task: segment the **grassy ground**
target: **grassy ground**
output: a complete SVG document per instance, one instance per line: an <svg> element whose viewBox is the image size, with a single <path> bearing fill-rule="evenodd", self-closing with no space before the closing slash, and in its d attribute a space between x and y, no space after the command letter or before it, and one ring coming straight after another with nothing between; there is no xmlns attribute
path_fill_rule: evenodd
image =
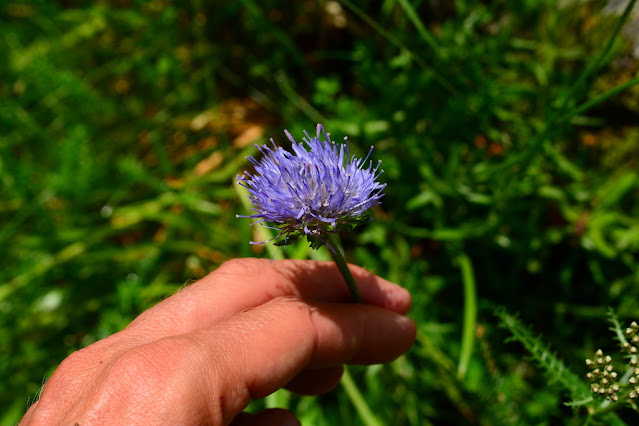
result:
<svg viewBox="0 0 639 426"><path fill-rule="evenodd" d="M620 27L632 17L621 5L614 14L604 1L379 1L173 1L7 1L0 7L0 272L0 424L15 424L55 366L69 353L121 329L141 311L234 256L271 256L271 247L247 245L256 230L234 214L247 212L233 178L247 166L245 155L255 155L254 143L284 142L283 128L297 135L321 121L337 140L347 134L358 156L374 143L388 186L382 207L375 210L376 221L361 231L342 237L349 259L409 288L415 298L411 316L419 323L418 341L412 351L391 365L351 369L343 388L323 397L299 397L281 391L250 407L279 406L293 409L305 424L376 424L365 412L368 406L380 424L634 424L638 415L626 402L613 415L602 413L608 403L590 397L584 361L600 347L613 354L618 346L607 311L611 306L623 327L639 316L639 138L638 67L632 32ZM277 256L320 258L327 255L296 244Z"/></svg>

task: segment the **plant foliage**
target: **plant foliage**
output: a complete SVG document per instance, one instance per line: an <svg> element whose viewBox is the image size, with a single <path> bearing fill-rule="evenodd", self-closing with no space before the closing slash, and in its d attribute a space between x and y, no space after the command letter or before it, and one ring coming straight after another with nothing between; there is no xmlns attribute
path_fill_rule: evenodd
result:
<svg viewBox="0 0 639 426"><path fill-rule="evenodd" d="M639 126L636 20L631 12L634 2L529 0L518 2L460 0L296 1L64 0L7 1L0 3L0 275L0 424L16 424L50 373L69 353L119 330L142 311L231 258L245 256L321 258L299 242L285 247L247 244L272 238L234 216L251 213L233 180L268 137L286 128L295 136L321 122L335 135L348 135L352 153L362 159L372 144L384 167L385 203L372 209L375 221L341 241L350 260L407 287L413 295L412 315L419 327L418 342L408 354L390 365L348 369L353 380L332 394L305 398L281 391L249 407L281 406L293 410L305 424L542 424L581 424L590 420L581 379L587 371L584 360L609 341L605 317L610 305L622 319L639 319ZM618 422L636 423L638 414L626 406L617 410ZM525 346L504 344L510 333ZM491 313L501 305L500 320ZM527 323L542 337L531 335Z"/></svg>

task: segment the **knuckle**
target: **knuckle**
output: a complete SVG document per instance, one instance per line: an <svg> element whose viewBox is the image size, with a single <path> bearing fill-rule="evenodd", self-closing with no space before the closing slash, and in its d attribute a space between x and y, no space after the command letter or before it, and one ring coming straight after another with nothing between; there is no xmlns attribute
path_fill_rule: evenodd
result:
<svg viewBox="0 0 639 426"><path fill-rule="evenodd" d="M75 351L65 358L58 367L53 375L47 383L48 388L66 388L83 380L86 375L90 374L90 371L82 367L90 363L90 362L93 357L93 352L91 347L88 347Z"/></svg>
<svg viewBox="0 0 639 426"><path fill-rule="evenodd" d="M171 410L172 401L188 398L188 395L181 395L180 390L185 390L179 385L183 378L184 370L179 365L184 356L184 352L176 345L168 345L162 341L157 341L125 352L113 359L107 371L105 371L101 381L98 406L102 410L111 411L123 406L129 407L135 411L140 410L144 416L163 416ZM155 412L147 412L146 407L155 406Z"/></svg>
<svg viewBox="0 0 639 426"><path fill-rule="evenodd" d="M283 295L273 298L270 303L276 304L282 310L282 314L287 316L292 314L299 315L311 319L317 310L316 307L311 305L306 301L295 295Z"/></svg>
<svg viewBox="0 0 639 426"><path fill-rule="evenodd" d="M77 364L81 364L85 358L86 348L84 348L73 352L64 359L58 367L56 371L59 375L63 375L67 373L67 371L72 370Z"/></svg>
<svg viewBox="0 0 639 426"><path fill-rule="evenodd" d="M163 339L152 343L140 346L125 352L112 361L109 372L109 379L126 387L130 386L147 388L163 388L173 380L176 369L169 367L180 363L185 355L185 350L178 345L172 344L169 339Z"/></svg>
<svg viewBox="0 0 639 426"><path fill-rule="evenodd" d="M246 258L235 258L226 261L217 269L216 273L222 273L231 275L242 274L251 275L259 273L264 267L264 259Z"/></svg>
<svg viewBox="0 0 639 426"><path fill-rule="evenodd" d="M157 361L154 362L144 350L132 350L123 354L113 361L108 373L107 382L112 382L114 387L127 389L135 391L140 388L151 388L161 384L161 370L157 368Z"/></svg>
<svg viewBox="0 0 639 426"><path fill-rule="evenodd" d="M291 295L284 295L272 299L270 303L274 304L277 308L276 310L286 323L292 323L307 330L311 330L316 336L318 333L318 322L322 314L320 309L315 305L297 296Z"/></svg>

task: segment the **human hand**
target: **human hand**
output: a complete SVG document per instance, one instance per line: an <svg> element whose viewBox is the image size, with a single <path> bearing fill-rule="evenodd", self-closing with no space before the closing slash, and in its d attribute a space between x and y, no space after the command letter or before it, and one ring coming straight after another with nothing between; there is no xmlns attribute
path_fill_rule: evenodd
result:
<svg viewBox="0 0 639 426"><path fill-rule="evenodd" d="M286 421L297 424L294 415L284 410L269 410L253 415L241 413L251 399L262 398L282 387L304 394L316 394L329 391L339 383L343 363L370 364L391 361L409 349L415 339L416 325L405 315L410 305L410 295L406 290L356 266L349 265L363 297L364 304L345 303L352 297L334 263L296 260L273 261L247 258L229 261L207 276L143 313L123 330L72 354L64 360L43 388L40 399L30 407L20 424L80 424L222 424L237 423L282 424Z"/></svg>

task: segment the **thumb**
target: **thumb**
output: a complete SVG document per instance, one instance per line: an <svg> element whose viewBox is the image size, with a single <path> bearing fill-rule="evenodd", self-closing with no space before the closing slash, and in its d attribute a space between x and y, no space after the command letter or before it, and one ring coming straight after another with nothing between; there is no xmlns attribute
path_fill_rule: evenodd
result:
<svg viewBox="0 0 639 426"><path fill-rule="evenodd" d="M254 414L246 413L240 413L231 423L232 426L252 426L256 425L271 426L301 426L301 424L294 414L287 410L278 408L274 408L272 409L268 409Z"/></svg>

